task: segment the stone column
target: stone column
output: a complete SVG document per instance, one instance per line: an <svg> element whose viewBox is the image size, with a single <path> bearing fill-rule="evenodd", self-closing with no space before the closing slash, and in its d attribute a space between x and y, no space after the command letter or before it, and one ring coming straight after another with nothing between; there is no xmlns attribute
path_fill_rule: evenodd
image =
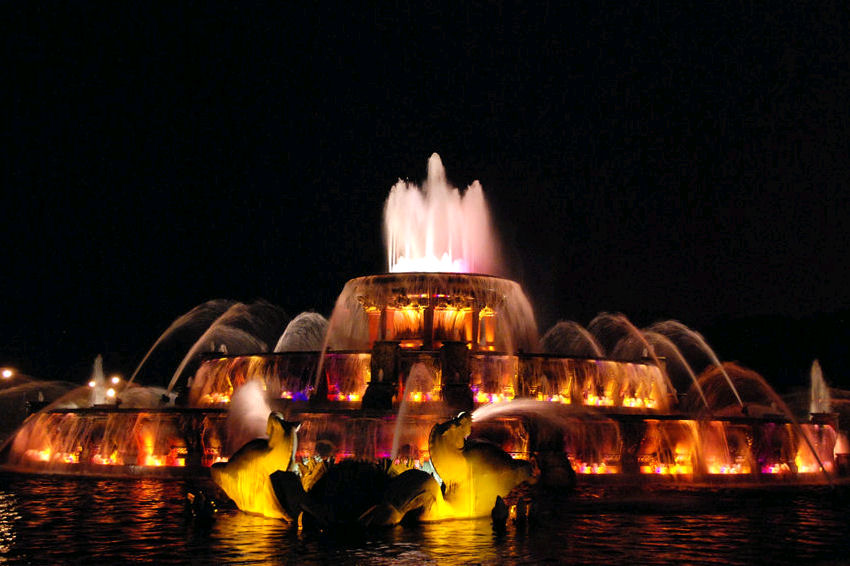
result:
<svg viewBox="0 0 850 566"><path fill-rule="evenodd" d="M423 339L422 350L434 350L434 305L428 305L423 312Z"/></svg>
<svg viewBox="0 0 850 566"><path fill-rule="evenodd" d="M473 406L473 399L470 387L469 350L465 342L445 342L440 350L440 355L442 374L442 399L452 410L459 411L471 410Z"/></svg>
<svg viewBox="0 0 850 566"><path fill-rule="evenodd" d="M392 400L395 393L398 378L399 350L399 344L395 341L377 341L373 347L371 357L371 378L363 397L361 409L382 410L390 410L392 406Z"/></svg>

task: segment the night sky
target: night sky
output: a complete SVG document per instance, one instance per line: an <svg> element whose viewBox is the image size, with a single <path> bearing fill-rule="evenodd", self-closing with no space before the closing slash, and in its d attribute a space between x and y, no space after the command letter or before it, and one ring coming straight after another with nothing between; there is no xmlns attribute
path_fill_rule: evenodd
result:
<svg viewBox="0 0 850 566"><path fill-rule="evenodd" d="M129 373L171 320L208 299L269 300L293 315L311 308L327 316L346 279L387 270L381 230L382 205L398 178L422 181L431 152L441 154L450 181L460 188L480 179L506 252L510 275L522 283L535 307L541 332L562 318L586 324L599 311L622 312L640 326L673 317L702 332L724 360L740 360L782 388L805 383L812 359L820 356L828 382L850 389L850 272L845 220L850 209L850 18L843 3L773 7L682 8L643 2L639 7L542 9L471 4L445 9L403 6L346 11L314 6L195 3L161 9L8 2L0 8L3 37L3 193L0 361L40 377L84 382L97 353L105 354L107 370Z"/></svg>

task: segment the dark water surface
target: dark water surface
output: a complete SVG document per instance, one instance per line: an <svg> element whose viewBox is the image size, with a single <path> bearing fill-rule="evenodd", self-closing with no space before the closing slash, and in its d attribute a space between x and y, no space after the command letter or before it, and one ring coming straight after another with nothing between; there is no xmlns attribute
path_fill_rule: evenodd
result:
<svg viewBox="0 0 850 566"><path fill-rule="evenodd" d="M775 564L850 563L850 488L802 488L779 490L634 491L588 488L558 502L560 516L542 524L520 527L510 524L504 533L494 533L489 520L459 521L395 528L369 533L348 531L326 534L298 530L283 523L230 511L221 514L208 528L183 515L183 505L189 484L183 481L152 480L77 479L10 475L0 476L0 563L108 563L137 562L160 563L404 564L537 564L541 563L640 564Z"/></svg>

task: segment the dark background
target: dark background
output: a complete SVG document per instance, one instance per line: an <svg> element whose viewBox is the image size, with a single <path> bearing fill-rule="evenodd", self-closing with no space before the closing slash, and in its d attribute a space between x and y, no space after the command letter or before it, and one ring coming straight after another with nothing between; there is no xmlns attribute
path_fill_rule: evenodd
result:
<svg viewBox="0 0 850 566"><path fill-rule="evenodd" d="M850 284L845 218L850 208L850 61L848 11L842 2L777 6L680 7L644 2L635 7L555 8L463 3L450 9L402 5L362 9L233 3L169 4L167 8L3 3L3 191L0 361L41 377L85 381L97 353L105 354L107 370L129 373L170 321L207 299L269 300L292 315L310 308L327 315L347 278L387 270L381 235L382 203L398 177L421 182L430 153L441 153L450 180L459 187L481 180L514 278L522 283L535 306L541 332L562 318L586 324L599 311L623 312L639 326L674 317L703 333L722 359L742 361L782 388L805 383L812 359L821 358L828 382L849 388Z"/></svg>

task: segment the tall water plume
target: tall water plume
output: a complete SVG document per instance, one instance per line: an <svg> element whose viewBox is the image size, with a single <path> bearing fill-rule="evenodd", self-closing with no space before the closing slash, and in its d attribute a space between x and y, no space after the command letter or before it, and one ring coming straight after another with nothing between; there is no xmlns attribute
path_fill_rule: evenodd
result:
<svg viewBox="0 0 850 566"><path fill-rule="evenodd" d="M496 242L491 226L489 213L481 185L478 181L473 181L464 194L448 184L441 158L435 153L429 158L427 177L422 187L401 180L392 188L384 208L385 237L388 255L389 272L450 272L496 274L500 271Z"/></svg>
<svg viewBox="0 0 850 566"><path fill-rule="evenodd" d="M831 410L831 399L830 392L823 375L822 369L818 360L814 360L810 370L811 388L810 413L814 414L821 413L829 413Z"/></svg>
<svg viewBox="0 0 850 566"><path fill-rule="evenodd" d="M105 403L106 399L106 382L103 369L103 359L102 355L98 355L94 361L93 370L91 377L92 393L92 405L99 405Z"/></svg>

